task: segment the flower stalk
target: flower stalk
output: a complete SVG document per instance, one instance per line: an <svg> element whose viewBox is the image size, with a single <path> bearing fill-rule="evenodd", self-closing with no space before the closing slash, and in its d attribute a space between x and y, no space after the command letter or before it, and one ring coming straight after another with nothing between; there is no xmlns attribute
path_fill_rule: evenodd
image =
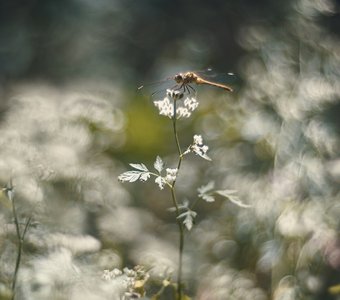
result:
<svg viewBox="0 0 340 300"><path fill-rule="evenodd" d="M15 290L18 276L18 272L20 267L24 241L25 237L31 223L32 217L29 217L26 222L22 233L21 233L18 216L16 208L16 204L14 194L14 189L12 184L12 180L10 180L10 182L3 190L10 201L11 202L12 210L13 217L18 241L18 251L15 266L12 283L11 290L12 288L12 298L10 299L14 300L15 298Z"/></svg>
<svg viewBox="0 0 340 300"><path fill-rule="evenodd" d="M129 163L133 170L128 171L121 174L118 179L123 182L147 181L151 176L155 176L155 182L161 190L166 186L170 188L172 204L174 206L169 210L175 213L176 221L179 233L178 258L177 279L177 284L172 284L176 290L176 300L181 300L187 297L183 291L183 259L185 236L185 228L189 231L192 229L197 213L191 209L188 200L178 201L176 193L176 187L177 177L182 165L183 160L185 155L192 153L206 160L211 160L207 153L209 147L204 145L202 135L194 135L192 143L182 151L179 139L177 125L178 120L184 118L189 118L191 114L198 106L197 100L189 94L185 99L183 93L178 90L167 90L167 96L162 100L154 101L155 106L159 109L159 114L170 118L172 122L173 132L178 155L177 168L165 168L165 163L158 155L154 163L154 168L157 172L150 171L143 163ZM208 196L203 196L208 199Z"/></svg>
<svg viewBox="0 0 340 300"><path fill-rule="evenodd" d="M184 227L180 219L179 220L180 212L178 202L176 196L175 186L176 184L176 178L172 184L171 189L171 193L173 204L175 208L176 218L178 226L179 232L179 261L178 265L177 284L177 291L178 299L181 300L182 298L182 272L183 260L184 238ZM173 119L172 117L174 135L177 149L179 158L178 156L177 172L179 172L183 158L181 147L179 141L176 123L177 118L176 117L176 101L175 99L174 104Z"/></svg>

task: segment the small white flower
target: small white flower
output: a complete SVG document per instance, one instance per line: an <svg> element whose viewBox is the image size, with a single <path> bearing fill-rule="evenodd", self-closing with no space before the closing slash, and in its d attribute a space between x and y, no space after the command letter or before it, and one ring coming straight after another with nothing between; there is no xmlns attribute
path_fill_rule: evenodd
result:
<svg viewBox="0 0 340 300"><path fill-rule="evenodd" d="M169 96L169 97L174 99L172 100L177 100L183 98L183 96L184 94L178 90L173 90L167 89L166 92L167 96Z"/></svg>
<svg viewBox="0 0 340 300"><path fill-rule="evenodd" d="M154 101L154 105L158 108L160 114L168 117L173 119L174 113L174 103L176 100L176 119L185 118L190 118L191 114L198 106L198 102L195 97L186 97L184 100L182 99L184 95L183 93L177 90L167 90L166 97L162 100Z"/></svg>
<svg viewBox="0 0 340 300"><path fill-rule="evenodd" d="M202 145L203 143L203 139L201 135L194 135L193 139L193 143L196 145Z"/></svg>
<svg viewBox="0 0 340 300"><path fill-rule="evenodd" d="M124 275L125 273L128 277L132 277L136 276L136 272L133 270L126 267L123 269Z"/></svg>
<svg viewBox="0 0 340 300"><path fill-rule="evenodd" d="M112 270L112 274L113 273L115 277L118 276L122 275L122 271L116 268Z"/></svg>
<svg viewBox="0 0 340 300"><path fill-rule="evenodd" d="M166 182L164 178L160 176L158 176L157 178L156 176L155 183L157 183L160 189L163 190L164 188L164 186Z"/></svg>
<svg viewBox="0 0 340 300"><path fill-rule="evenodd" d="M168 117L171 118L173 117L173 113L174 107L172 102L171 104L171 100L167 97L166 96L163 100L155 101L154 100L154 105L158 108L160 116L161 115L163 115Z"/></svg>
<svg viewBox="0 0 340 300"><path fill-rule="evenodd" d="M121 296L123 296L118 299L131 299L140 298L143 296L139 293L142 290L145 283L148 279L149 275L142 266L137 266L133 269L124 268L123 271L116 269L111 270L113 271L104 270L102 277L105 280L110 281L115 284L121 286Z"/></svg>
<svg viewBox="0 0 340 300"><path fill-rule="evenodd" d="M188 110L193 111L197 108L199 103L198 102L194 97L190 98L187 97L184 101L184 106L187 107Z"/></svg>
<svg viewBox="0 0 340 300"><path fill-rule="evenodd" d="M193 142L183 154L185 155L186 154L192 152L207 160L211 161L211 158L206 154L209 148L208 146L203 144L203 139L201 135L194 135L193 140Z"/></svg>
<svg viewBox="0 0 340 300"><path fill-rule="evenodd" d="M104 270L103 275L102 273L102 278L105 280L109 280L113 277L111 277L111 272L108 270Z"/></svg>
<svg viewBox="0 0 340 300"><path fill-rule="evenodd" d="M173 183L176 179L177 174L178 170L177 168L174 169L168 168L167 167L166 172L167 173L165 179L168 183Z"/></svg>
<svg viewBox="0 0 340 300"><path fill-rule="evenodd" d="M108 280L112 280L117 277L122 275L123 274L122 271L116 268L111 271L107 270L104 270L102 277L103 279Z"/></svg>
<svg viewBox="0 0 340 300"><path fill-rule="evenodd" d="M189 112L189 110L187 108L183 107L178 107L176 111L177 119L182 118L189 118L191 116L191 112Z"/></svg>

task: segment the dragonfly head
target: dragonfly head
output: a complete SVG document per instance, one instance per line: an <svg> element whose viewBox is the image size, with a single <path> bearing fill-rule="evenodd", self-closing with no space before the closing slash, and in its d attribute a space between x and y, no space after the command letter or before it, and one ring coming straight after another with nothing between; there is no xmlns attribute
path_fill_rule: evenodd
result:
<svg viewBox="0 0 340 300"><path fill-rule="evenodd" d="M174 81L175 79L176 83L182 83L184 78L184 77L182 73L180 73L174 76Z"/></svg>

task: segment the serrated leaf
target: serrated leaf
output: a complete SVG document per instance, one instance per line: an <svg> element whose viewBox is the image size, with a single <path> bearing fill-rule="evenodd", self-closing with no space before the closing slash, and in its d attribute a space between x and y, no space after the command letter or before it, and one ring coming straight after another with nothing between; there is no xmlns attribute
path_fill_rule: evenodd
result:
<svg viewBox="0 0 340 300"><path fill-rule="evenodd" d="M191 210L189 210L181 214L177 217L178 219L183 218L184 218L183 223L189 231L192 229L194 219L197 215L197 213Z"/></svg>
<svg viewBox="0 0 340 300"><path fill-rule="evenodd" d="M189 208L189 204L190 204L188 200L186 200L188 199L184 200L183 204L179 204L178 207L179 210L188 210ZM171 208L166 209L171 212L175 212L176 210L176 208L175 207L171 207Z"/></svg>
<svg viewBox="0 0 340 300"><path fill-rule="evenodd" d="M183 222L183 223L186 227L189 232L192 228L193 226L193 219L189 217L187 217Z"/></svg>
<svg viewBox="0 0 340 300"><path fill-rule="evenodd" d="M179 205L179 209L189 209L189 205L190 203L188 199L184 199L183 203Z"/></svg>
<svg viewBox="0 0 340 300"><path fill-rule="evenodd" d="M233 195L238 191L232 190L222 190L214 192L226 198L233 203L238 206L244 208L249 208L252 206L247 204L246 204L241 201L236 195Z"/></svg>
<svg viewBox="0 0 340 300"><path fill-rule="evenodd" d="M186 212L182 213L179 215L178 215L177 219L183 218L187 216L188 212L187 210Z"/></svg>
<svg viewBox="0 0 340 300"><path fill-rule="evenodd" d="M140 176L141 172L137 171L127 171L118 176L118 180L122 182L134 182L138 180Z"/></svg>
<svg viewBox="0 0 340 300"><path fill-rule="evenodd" d="M135 169L146 172L149 172L148 168L143 164L144 163L138 164L130 163L129 165Z"/></svg>
<svg viewBox="0 0 340 300"><path fill-rule="evenodd" d="M210 203L215 201L215 197L211 195L205 194L206 195L202 195L201 198L207 202L211 202Z"/></svg>
<svg viewBox="0 0 340 300"><path fill-rule="evenodd" d="M224 197L227 197L232 196L237 193L237 190L232 190L227 189L223 190L218 190L214 192Z"/></svg>
<svg viewBox="0 0 340 300"><path fill-rule="evenodd" d="M175 207L171 207L166 209L168 210L166 211L172 212L176 212L176 208Z"/></svg>
<svg viewBox="0 0 340 300"><path fill-rule="evenodd" d="M212 160L208 155L204 154L203 155L199 154L199 156L208 161L212 161Z"/></svg>
<svg viewBox="0 0 340 300"><path fill-rule="evenodd" d="M198 191L200 195L202 195L209 191L213 190L215 185L214 181L210 181L209 183L198 188L197 191Z"/></svg>
<svg viewBox="0 0 340 300"><path fill-rule="evenodd" d="M210 181L209 183L198 188L197 191L199 192L198 196L207 202L214 202L215 200L214 196L212 195L211 194L213 189L215 185L213 181Z"/></svg>
<svg viewBox="0 0 340 300"><path fill-rule="evenodd" d="M147 181L148 178L150 178L150 173L148 172L144 172L142 173L141 173L140 177L140 181Z"/></svg>
<svg viewBox="0 0 340 300"><path fill-rule="evenodd" d="M251 205L243 203L238 197L228 197L229 200L233 203L243 208L248 208L252 207Z"/></svg>
<svg viewBox="0 0 340 300"><path fill-rule="evenodd" d="M154 164L154 168L160 173L161 173L164 167L164 163L162 159L158 156L157 155L156 160Z"/></svg>
<svg viewBox="0 0 340 300"><path fill-rule="evenodd" d="M150 176L151 175L147 172L133 171L127 171L118 176L118 180L122 182L134 182L138 180L139 179L142 181L146 181Z"/></svg>

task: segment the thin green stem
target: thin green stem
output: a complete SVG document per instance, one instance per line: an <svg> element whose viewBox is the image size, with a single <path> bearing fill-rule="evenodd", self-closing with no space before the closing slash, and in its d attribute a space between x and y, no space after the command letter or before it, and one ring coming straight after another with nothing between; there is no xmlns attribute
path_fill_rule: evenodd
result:
<svg viewBox="0 0 340 300"><path fill-rule="evenodd" d="M176 144L178 153L180 158L181 156L182 158L182 153L180 145L178 136L177 131L177 123L175 117L173 120L173 128L175 139Z"/></svg>
<svg viewBox="0 0 340 300"><path fill-rule="evenodd" d="M19 224L17 215L16 210L15 201L13 196L12 201L12 209L14 220L16 231L17 236L18 240L18 252L16 262L15 269L13 277L12 288L13 295L12 299L14 299L15 295L15 289L17 280L17 276L20 264L22 251L22 240L20 232Z"/></svg>
<svg viewBox="0 0 340 300"><path fill-rule="evenodd" d="M12 300L16 299L15 298L15 290L17 281L18 273L21 261L23 247L24 239L30 225L31 221L31 217L28 218L26 223L22 234L20 233L20 229L16 208L15 201L15 197L11 197L12 203L12 209L14 220L18 242L18 252L16 260L15 268L13 277L12 286Z"/></svg>
<svg viewBox="0 0 340 300"><path fill-rule="evenodd" d="M174 101L174 110L173 115L174 115L172 120L173 122L173 131L174 133L177 150L179 157L177 168L178 172L180 168L183 158L183 152L182 152L178 136L177 128L176 105L176 101ZM175 186L176 180L175 180L172 185Z"/></svg>
<svg viewBox="0 0 340 300"><path fill-rule="evenodd" d="M179 262L178 266L177 285L177 289L178 299L182 299L182 271L183 259L184 239L184 228L182 223L180 219L178 219L179 213L180 215L178 203L176 197L176 193L174 188L175 187L171 188L171 192L174 208L175 206L176 212L176 221L178 225L179 231Z"/></svg>
<svg viewBox="0 0 340 300"><path fill-rule="evenodd" d="M184 228L181 220L177 218L180 214L178 202L176 197L176 193L175 189L176 179L172 183L171 191L172 199L176 214L176 220L178 225L179 231L179 262L178 266L177 285L177 298L180 300L182 299L182 272L183 260L184 238ZM174 101L174 105L173 120L172 118L173 124L173 130L178 153L179 157L177 167L177 175L180 169L183 157L183 154L181 149L177 131L176 120L176 101Z"/></svg>

